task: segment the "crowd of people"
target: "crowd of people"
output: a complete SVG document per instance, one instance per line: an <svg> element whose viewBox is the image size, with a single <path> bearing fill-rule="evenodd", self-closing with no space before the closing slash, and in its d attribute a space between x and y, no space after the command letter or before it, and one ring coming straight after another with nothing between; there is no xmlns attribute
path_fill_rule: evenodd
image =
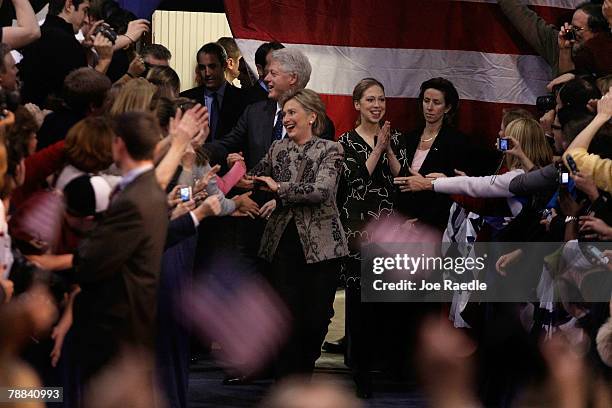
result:
<svg viewBox="0 0 612 408"><path fill-rule="evenodd" d="M232 37L203 45L194 56L197 87L181 92L181 77L170 66L171 52L162 45L144 43L150 24L106 0L51 0L45 21L40 28L28 0L12 0L17 24L0 30L0 264L0 379L9 386L63 386L63 406L118 406L134 384L159 390L126 405L187 407L190 360L209 351L216 333L208 331L208 339L194 339L183 301L191 295L194 279L218 277L233 268L269 287L288 326L277 347L267 344L269 359L261 364L245 363L229 368L225 384L242 384L264 376L278 380L312 375L332 317L337 286L346 287L346 364L351 367L358 397L372 398L375 369L404 378L418 372L425 392L437 406L486 405L611 406L612 352L612 145L612 1L585 3L575 10L572 20L555 29L519 0L498 0L500 7L520 34L550 65L555 75L536 110L505 109L496 146L484 146L458 131L460 94L448 78L431 78L420 85L418 109L419 126L413 130L397 129L385 119L385 85L376 78L362 78L353 89L356 126L338 136L318 94L307 87L313 68L304 53L276 42L262 43L254 56L257 72L251 72ZM495 287L528 281L539 302L479 303L459 292L451 304L371 303L362 301L363 246L378 242L377 223L397 241L463 244L460 256L468 256L474 242L516 243L511 250L489 259L482 279ZM350 395L329 390L326 384L291 383L262 402L267 406L315 406L321 394L338 406L361 406ZM536 261L530 255L530 243L556 243L555 251ZM594 291L608 295L592 302ZM298 405L291 392L308 402Z"/></svg>

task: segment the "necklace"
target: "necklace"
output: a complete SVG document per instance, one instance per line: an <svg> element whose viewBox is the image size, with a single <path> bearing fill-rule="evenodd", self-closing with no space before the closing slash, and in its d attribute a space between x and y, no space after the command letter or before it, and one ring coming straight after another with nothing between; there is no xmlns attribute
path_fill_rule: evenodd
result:
<svg viewBox="0 0 612 408"><path fill-rule="evenodd" d="M421 137L420 142L422 143L426 143L436 138L439 133L440 129L438 129L434 135L429 138L425 139L422 139Z"/></svg>

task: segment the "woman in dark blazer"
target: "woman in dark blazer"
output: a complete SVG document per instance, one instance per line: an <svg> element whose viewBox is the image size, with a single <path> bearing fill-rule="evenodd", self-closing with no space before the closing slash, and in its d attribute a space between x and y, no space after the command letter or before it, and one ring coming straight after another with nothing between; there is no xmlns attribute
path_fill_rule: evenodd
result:
<svg viewBox="0 0 612 408"><path fill-rule="evenodd" d="M333 305L340 259L348 254L347 242L340 220L336 196L343 160L343 148L339 143L318 138L325 126L325 108L317 93L303 88L290 95L283 104L283 124L287 130L287 137L274 142L266 155L251 171L256 181L276 195L276 199L265 204L260 211L268 220L261 242L259 255L271 263L270 278L272 284L287 306L293 318L293 327L287 343L280 354L277 363L277 378L299 373L308 374L312 373L333 312Z"/></svg>
<svg viewBox="0 0 612 408"><path fill-rule="evenodd" d="M465 171L468 157L467 139L454 128L454 119L456 115L459 101L458 92L451 82L443 78L433 78L423 83L420 88L419 101L419 110L424 122L416 129L408 134L402 139L409 166L403 166L400 172L400 177L396 177L394 182L397 186L405 183L407 177L418 173L425 176L432 173L442 173L448 176L454 176L456 170ZM447 196L429 191L416 193L404 192L398 194L396 209L401 213L409 217L443 230L446 225L452 200Z"/></svg>

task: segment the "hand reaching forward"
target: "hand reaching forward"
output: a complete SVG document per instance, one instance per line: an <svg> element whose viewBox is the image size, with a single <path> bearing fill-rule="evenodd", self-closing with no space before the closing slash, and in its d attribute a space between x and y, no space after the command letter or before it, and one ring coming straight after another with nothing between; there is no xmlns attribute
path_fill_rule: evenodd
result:
<svg viewBox="0 0 612 408"><path fill-rule="evenodd" d="M169 127L169 133L172 137L174 141L187 145L195 137L201 132L204 132L203 139L205 141L209 134L208 119L208 112L206 107L199 104L184 113L179 109L174 118L171 119Z"/></svg>

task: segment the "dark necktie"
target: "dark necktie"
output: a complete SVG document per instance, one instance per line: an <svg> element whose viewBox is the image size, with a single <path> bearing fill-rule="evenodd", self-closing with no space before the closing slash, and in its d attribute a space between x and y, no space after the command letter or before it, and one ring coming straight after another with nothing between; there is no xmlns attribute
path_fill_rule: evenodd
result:
<svg viewBox="0 0 612 408"><path fill-rule="evenodd" d="M283 128L282 119L282 111L278 111L276 118L277 116L276 122L273 129L273 140L281 140L282 138L282 132Z"/></svg>
<svg viewBox="0 0 612 408"><path fill-rule="evenodd" d="M210 127L210 135L209 140L214 140L216 136L217 127L219 115L219 111L220 109L217 94L218 93L214 92L209 96L212 98L211 109L209 113Z"/></svg>

